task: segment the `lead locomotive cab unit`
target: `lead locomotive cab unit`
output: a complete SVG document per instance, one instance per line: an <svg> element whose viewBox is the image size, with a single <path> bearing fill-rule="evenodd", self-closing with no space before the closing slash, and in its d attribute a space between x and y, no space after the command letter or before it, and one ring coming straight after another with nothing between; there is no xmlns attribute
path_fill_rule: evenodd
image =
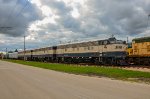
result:
<svg viewBox="0 0 150 99"><path fill-rule="evenodd" d="M118 40L114 37L104 40L100 40L99 42L99 45L101 49L100 53L99 62L102 64L106 64L110 65L108 64L117 65L127 65L127 63L125 59L127 55L126 51L127 47L127 45L125 41L119 40Z"/></svg>

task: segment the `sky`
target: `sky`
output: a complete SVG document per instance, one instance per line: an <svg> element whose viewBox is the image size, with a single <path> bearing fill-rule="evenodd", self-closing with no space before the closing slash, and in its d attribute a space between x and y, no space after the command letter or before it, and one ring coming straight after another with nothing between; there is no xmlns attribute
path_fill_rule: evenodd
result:
<svg viewBox="0 0 150 99"><path fill-rule="evenodd" d="M24 36L26 36L26 49L31 49L49 46L52 46L60 44L64 44L68 42L76 42L101 39L106 39L114 35L117 39L126 40L128 36L130 42L134 38L150 36L150 19L147 18L150 13L150 0L0 0L0 51L5 51L7 47L7 49L13 51L16 49L21 50L23 49L23 44Z"/></svg>

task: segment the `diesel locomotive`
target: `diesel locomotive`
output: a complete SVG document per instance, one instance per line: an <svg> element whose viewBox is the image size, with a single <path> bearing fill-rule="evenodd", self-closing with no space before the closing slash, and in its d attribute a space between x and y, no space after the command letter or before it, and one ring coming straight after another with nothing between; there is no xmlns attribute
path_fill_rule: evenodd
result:
<svg viewBox="0 0 150 99"><path fill-rule="evenodd" d="M146 66L150 65L150 37L144 37L140 38L137 38L132 40L132 43L130 49L129 47L127 51L128 53L127 59L128 63L132 65L132 64L135 65L148 65Z"/></svg>

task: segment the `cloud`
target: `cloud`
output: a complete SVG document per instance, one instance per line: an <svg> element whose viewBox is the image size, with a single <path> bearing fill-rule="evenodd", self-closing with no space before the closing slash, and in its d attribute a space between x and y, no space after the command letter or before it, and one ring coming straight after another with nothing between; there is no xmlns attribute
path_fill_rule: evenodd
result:
<svg viewBox="0 0 150 99"><path fill-rule="evenodd" d="M15 2L11 0L3 0L1 1L0 2L0 14L1 12L0 17L1 17L0 20L1 24L0 22L0 33L3 34L10 36L14 36L15 37L24 35L29 25L30 24L35 20L42 18L42 16L40 14L40 10L37 9L40 9L35 6L36 5L31 5L31 3L25 0L16 0L16 2ZM11 28L6 28L9 27ZM5 28L2 28L3 27Z"/></svg>
<svg viewBox="0 0 150 99"><path fill-rule="evenodd" d="M142 0L131 0L133 1L127 0L106 0L108 1L102 0L94 0L87 2L88 8L94 12L90 13L91 14L95 16L96 16L97 21L102 21L102 25L106 25L109 29L109 32L114 32L122 34L131 35L136 35L142 33L142 32L147 26L147 16L150 12L148 9L150 8L150 1ZM85 16L89 15L90 17L89 13ZM93 18L92 16L91 18Z"/></svg>
<svg viewBox="0 0 150 99"><path fill-rule="evenodd" d="M3 38L1 39L0 43L6 43L13 44L19 47L22 47L21 42L17 42L13 39L5 40L5 38L12 36L16 37L15 39L20 39L18 40L23 41L22 36L26 33L27 48L33 48L45 46L55 45L60 42L64 42L72 40L86 40L87 38L96 39L101 39L106 38L113 34L117 37L126 40L126 37L132 38L144 36L150 36L149 31L150 30L147 26L148 18L148 14L150 14L150 1L148 0L90 0L29 0L29 6L24 9L17 17L17 15L21 9L25 6L27 0L23 0L17 3L16 8L12 10L15 6L15 2L11 0L0 0L0 13L1 11L0 18L1 16L0 22L1 20L0 26L10 26L14 29L0 29L0 33L3 34ZM7 18L11 11L13 12L9 18Z"/></svg>

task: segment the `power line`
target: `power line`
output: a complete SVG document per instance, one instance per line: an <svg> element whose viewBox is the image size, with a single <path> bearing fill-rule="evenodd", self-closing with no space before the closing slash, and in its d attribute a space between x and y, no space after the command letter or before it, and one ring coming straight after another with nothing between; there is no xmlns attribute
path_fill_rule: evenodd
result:
<svg viewBox="0 0 150 99"><path fill-rule="evenodd" d="M26 60L25 53L26 50L25 41L26 38L24 34L24 62Z"/></svg>
<svg viewBox="0 0 150 99"><path fill-rule="evenodd" d="M11 10L13 11L11 11L9 16L7 17L10 18L11 17L13 13L17 6L17 3L20 1L18 0L17 0L15 5L14 9Z"/></svg>
<svg viewBox="0 0 150 99"><path fill-rule="evenodd" d="M3 26L0 27L1 32L2 31L5 30L9 30L13 28L9 26L5 26L7 21L9 20L14 11L15 8L16 10L17 2L18 4L19 0L17 0L13 9L11 9L11 10L7 17L6 21L5 21Z"/></svg>
<svg viewBox="0 0 150 99"><path fill-rule="evenodd" d="M150 14L148 15L147 24L147 29L148 31L149 23Z"/></svg>
<svg viewBox="0 0 150 99"><path fill-rule="evenodd" d="M4 24L5 25L8 20L12 18L11 17L14 17L12 16L13 14L13 13L17 6L17 2L18 4L19 0L17 0L14 7L11 11L7 18L7 19ZM29 2L30 1L26 0L26 3L23 7L18 13L16 16L17 18L21 13L21 11L22 13L24 9L28 6Z"/></svg>
<svg viewBox="0 0 150 99"><path fill-rule="evenodd" d="M9 20L13 13L16 8L17 4L19 1L20 0L17 0L13 9L11 10L9 15L8 15L7 19L4 24L5 25L8 20Z"/></svg>
<svg viewBox="0 0 150 99"><path fill-rule="evenodd" d="M0 31L7 30L11 30L13 28L11 27L0 27Z"/></svg>
<svg viewBox="0 0 150 99"><path fill-rule="evenodd" d="M24 9L29 5L29 1L27 0L26 0L26 4L25 5L16 16L17 18L21 13L21 11L22 13Z"/></svg>
<svg viewBox="0 0 150 99"><path fill-rule="evenodd" d="M17 15L16 13L16 17L20 16L21 14L29 4L30 4L28 0L26 0L26 2L24 6L18 13ZM14 27L14 28L17 27L17 23ZM23 27L28 28L26 26Z"/></svg>

